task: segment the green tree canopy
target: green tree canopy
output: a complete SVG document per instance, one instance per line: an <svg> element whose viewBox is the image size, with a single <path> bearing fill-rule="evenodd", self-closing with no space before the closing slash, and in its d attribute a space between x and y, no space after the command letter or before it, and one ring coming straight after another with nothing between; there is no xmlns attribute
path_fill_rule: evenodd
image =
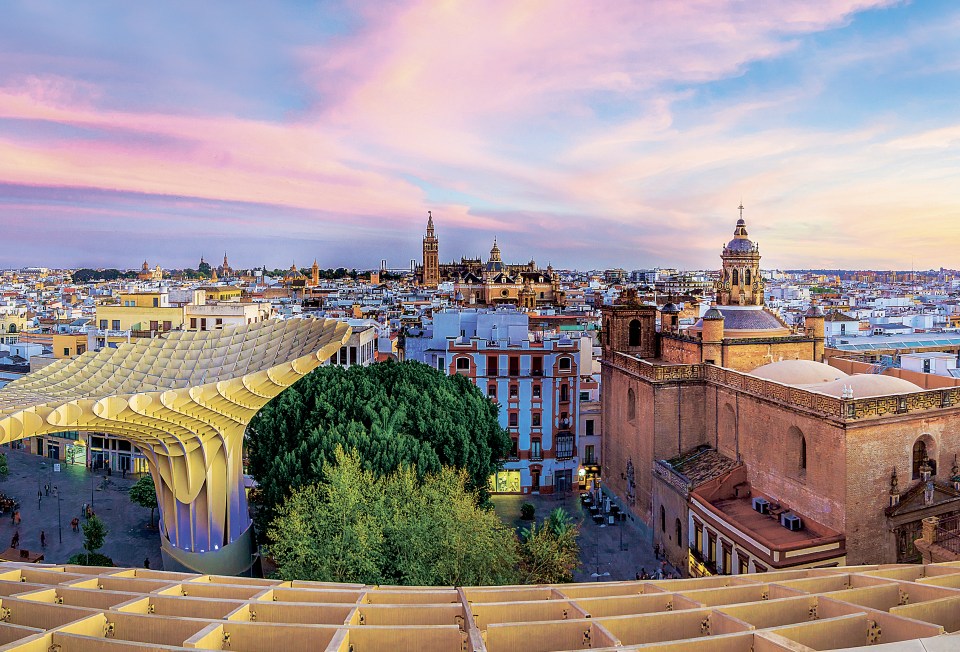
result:
<svg viewBox="0 0 960 652"><path fill-rule="evenodd" d="M521 582L531 584L553 584L573 581L573 572L579 565L580 550L577 541L579 527L573 523L566 511L556 507L539 527L535 524L523 532L521 537L519 570Z"/></svg>
<svg viewBox="0 0 960 652"><path fill-rule="evenodd" d="M89 555L94 555L104 544L105 538L108 532L106 526L97 516L93 516L81 525L84 537L84 542L83 546Z"/></svg>
<svg viewBox="0 0 960 652"><path fill-rule="evenodd" d="M325 463L333 462L337 447L358 452L362 467L376 475L386 475L405 465L416 467L418 474L439 473L443 465L465 470L468 490L477 491L484 499L489 476L497 470L501 458L509 451L510 439L498 422L498 407L467 379L458 375L448 377L430 367L416 362L388 363L362 367L321 367L274 399L252 419L248 432L249 470L259 484L260 522L268 522L293 489L321 482Z"/></svg>
<svg viewBox="0 0 960 652"><path fill-rule="evenodd" d="M516 580L517 540L512 530L501 523L492 510L482 509L466 486L467 474L445 467L421 480L409 465L387 475L378 475L365 468L356 449L345 454L339 446L334 453L335 464L323 463L324 482L299 488L280 508L270 530L272 554L284 579L412 585L477 585L510 583Z"/></svg>
<svg viewBox="0 0 960 652"><path fill-rule="evenodd" d="M154 510L158 507L158 502L155 484L151 475L147 474L141 477L129 490L129 495L132 502L143 507L151 509L150 523L150 527L153 527Z"/></svg>

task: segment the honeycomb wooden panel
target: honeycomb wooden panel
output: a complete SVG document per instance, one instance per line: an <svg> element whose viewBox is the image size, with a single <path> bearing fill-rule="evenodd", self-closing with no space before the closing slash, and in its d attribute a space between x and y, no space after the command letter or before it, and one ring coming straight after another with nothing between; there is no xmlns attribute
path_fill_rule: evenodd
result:
<svg viewBox="0 0 960 652"><path fill-rule="evenodd" d="M379 587L150 571L9 563L0 563L0 650L24 652L128 652L190 650L292 650L338 652L412 649L418 652L501 651L634 650L669 652L804 652L839 649L942 650L960 649L960 589L920 582L925 578L960 577L958 565L861 567L812 573L806 570L754 577L516 587ZM785 597L770 598L779 588Z"/></svg>

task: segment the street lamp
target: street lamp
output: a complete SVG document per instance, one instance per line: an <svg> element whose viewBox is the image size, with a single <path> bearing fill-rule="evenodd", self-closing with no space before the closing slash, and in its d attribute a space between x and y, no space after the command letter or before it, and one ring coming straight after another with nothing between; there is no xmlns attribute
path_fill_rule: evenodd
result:
<svg viewBox="0 0 960 652"><path fill-rule="evenodd" d="M54 491L56 495L57 499L58 509L58 523L59 537L59 541L62 545L62 530L61 507L61 502L58 487L57 485L54 485Z"/></svg>

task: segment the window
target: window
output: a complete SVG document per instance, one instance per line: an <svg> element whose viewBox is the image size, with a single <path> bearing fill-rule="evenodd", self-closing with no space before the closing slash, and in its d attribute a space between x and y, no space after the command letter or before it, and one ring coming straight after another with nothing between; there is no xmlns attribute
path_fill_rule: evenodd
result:
<svg viewBox="0 0 960 652"><path fill-rule="evenodd" d="M627 417L628 421L635 421L636 417L636 396L634 391L632 388L628 388L627 401Z"/></svg>
<svg viewBox="0 0 960 652"><path fill-rule="evenodd" d="M509 454L509 458L513 459L517 459L519 457L518 442L518 438L511 438L511 449Z"/></svg>
<svg viewBox="0 0 960 652"><path fill-rule="evenodd" d="M497 387L495 383L492 383L488 385L488 397L493 398L495 399L497 395Z"/></svg>
<svg viewBox="0 0 960 652"><path fill-rule="evenodd" d="M682 527L681 522L678 517L675 521L675 527L676 543L678 547L683 547L684 543L682 539Z"/></svg>
<svg viewBox="0 0 960 652"><path fill-rule="evenodd" d="M722 544L723 555L722 564L723 562L722 573L725 574L732 574L732 549L728 544Z"/></svg>
<svg viewBox="0 0 960 652"><path fill-rule="evenodd" d="M712 564L716 564L716 535L712 532L708 532L708 547L706 553L706 557L708 562Z"/></svg>
<svg viewBox="0 0 960 652"><path fill-rule="evenodd" d="M531 362L531 375L536 376L542 376L543 370L543 359L537 356L533 356Z"/></svg>
<svg viewBox="0 0 960 652"><path fill-rule="evenodd" d="M518 396L518 386L514 384L511 384L509 390L509 394L510 398L517 398Z"/></svg>
<svg viewBox="0 0 960 652"><path fill-rule="evenodd" d="M112 320L112 329L117 331L121 330L120 320Z"/></svg>
<svg viewBox="0 0 960 652"><path fill-rule="evenodd" d="M745 285L749 286L751 283L751 271L748 267L744 273L744 281Z"/></svg>
<svg viewBox="0 0 960 652"><path fill-rule="evenodd" d="M70 350L68 347L64 347L63 351L63 355L66 356L70 356Z"/></svg>
<svg viewBox="0 0 960 652"><path fill-rule="evenodd" d="M738 285L739 283L739 279L738 270L735 268L732 273L732 284L734 285Z"/></svg>
<svg viewBox="0 0 960 652"><path fill-rule="evenodd" d="M509 427L514 427L514 428L518 426L518 414L515 412L510 412L508 416L508 421Z"/></svg>
<svg viewBox="0 0 960 652"><path fill-rule="evenodd" d="M564 384L560 386L560 402L569 402L569 389L568 385Z"/></svg>
<svg viewBox="0 0 960 652"><path fill-rule="evenodd" d="M749 559L742 551L738 550L738 574L744 575L748 573L748 567Z"/></svg>
<svg viewBox="0 0 960 652"><path fill-rule="evenodd" d="M629 346L633 347L640 346L641 342L641 337L640 320L634 319L629 324Z"/></svg>
<svg viewBox="0 0 960 652"><path fill-rule="evenodd" d="M542 460L541 438L537 437L531 439L531 460Z"/></svg>
<svg viewBox="0 0 960 652"><path fill-rule="evenodd" d="M216 318L215 323L216 326L222 326L223 324L223 319L221 318Z"/></svg>
<svg viewBox="0 0 960 652"><path fill-rule="evenodd" d="M666 517L664 505L660 505L660 519L661 531L665 534L665 529Z"/></svg>
<svg viewBox="0 0 960 652"><path fill-rule="evenodd" d="M923 437L916 441L913 447L913 456L912 463L913 473L912 477L916 480L921 478L921 471L924 461L930 466L931 471L931 475L936 475L936 460L930 458L930 451L928 450L927 443Z"/></svg>
<svg viewBox="0 0 960 652"><path fill-rule="evenodd" d="M592 419L587 419L585 423L585 436L594 436L595 432L594 427L595 429L594 420Z"/></svg>
<svg viewBox="0 0 960 652"><path fill-rule="evenodd" d="M540 427L541 425L541 414L538 412L531 415L532 419L532 426L535 427Z"/></svg>
<svg viewBox="0 0 960 652"><path fill-rule="evenodd" d="M150 324L150 329L151 331L155 331L159 330L159 322L157 321L151 321Z"/></svg>
<svg viewBox="0 0 960 652"><path fill-rule="evenodd" d="M605 343L608 347L610 344L610 321L608 318L605 323L603 337L604 335Z"/></svg>
<svg viewBox="0 0 960 652"><path fill-rule="evenodd" d="M99 326L101 330L107 330L108 328L108 320L104 319L101 319L99 323L100 326Z"/></svg>
<svg viewBox="0 0 960 652"><path fill-rule="evenodd" d="M197 318L191 318L190 321L190 328L192 329L196 329L197 327Z"/></svg>
<svg viewBox="0 0 960 652"><path fill-rule="evenodd" d="M694 527L694 545L697 552L702 554L703 538L703 529L701 524L695 522Z"/></svg>
<svg viewBox="0 0 960 652"><path fill-rule="evenodd" d="M572 433L566 432L568 433L559 433L556 437L556 458L559 460L569 459L573 457L574 438Z"/></svg>
<svg viewBox="0 0 960 652"><path fill-rule="evenodd" d="M520 361L519 357L509 357L509 375L513 377L519 376L520 372Z"/></svg>
<svg viewBox="0 0 960 652"><path fill-rule="evenodd" d="M464 371L469 371L470 367L470 359L466 357L460 357L456 359L456 368L457 372Z"/></svg>
<svg viewBox="0 0 960 652"><path fill-rule="evenodd" d="M585 447L584 464L595 464L595 449L594 445L586 445Z"/></svg>
<svg viewBox="0 0 960 652"><path fill-rule="evenodd" d="M580 401L588 401L590 400L589 391L581 391L580 394Z"/></svg>
<svg viewBox="0 0 960 652"><path fill-rule="evenodd" d="M445 358L441 356L437 358L437 369L446 372L445 363Z"/></svg>
<svg viewBox="0 0 960 652"><path fill-rule="evenodd" d="M541 386L538 384L536 384L532 386L532 396L537 399L541 398Z"/></svg>
<svg viewBox="0 0 960 652"><path fill-rule="evenodd" d="M801 472L805 472L807 468L807 447L805 438L801 434L800 441L800 457L799 464Z"/></svg>
<svg viewBox="0 0 960 652"><path fill-rule="evenodd" d="M172 321L163 321L163 329L164 331L168 331L172 330Z"/></svg>
<svg viewBox="0 0 960 652"><path fill-rule="evenodd" d="M487 357L487 376L498 376L498 356L492 355Z"/></svg>
<svg viewBox="0 0 960 652"><path fill-rule="evenodd" d="M153 307L159 307L159 298L154 297L152 300Z"/></svg>
<svg viewBox="0 0 960 652"><path fill-rule="evenodd" d="M571 358L567 357L563 357L559 359L558 369L559 367L560 372L570 372L572 363Z"/></svg>

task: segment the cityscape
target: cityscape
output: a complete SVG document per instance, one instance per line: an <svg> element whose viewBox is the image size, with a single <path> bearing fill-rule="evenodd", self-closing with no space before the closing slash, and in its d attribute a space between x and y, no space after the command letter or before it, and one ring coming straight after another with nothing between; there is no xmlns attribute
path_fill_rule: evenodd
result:
<svg viewBox="0 0 960 652"><path fill-rule="evenodd" d="M960 201L954 190L958 54L947 36L960 25L960 8L949 3L827 2L794 6L644 2L601 6L401 1L397 3L103 6L10 3L0 36L0 226L8 244L0 261L0 539L0 645L21 652L209 650L560 652L571 650L960 650L960 266L955 259Z"/></svg>

